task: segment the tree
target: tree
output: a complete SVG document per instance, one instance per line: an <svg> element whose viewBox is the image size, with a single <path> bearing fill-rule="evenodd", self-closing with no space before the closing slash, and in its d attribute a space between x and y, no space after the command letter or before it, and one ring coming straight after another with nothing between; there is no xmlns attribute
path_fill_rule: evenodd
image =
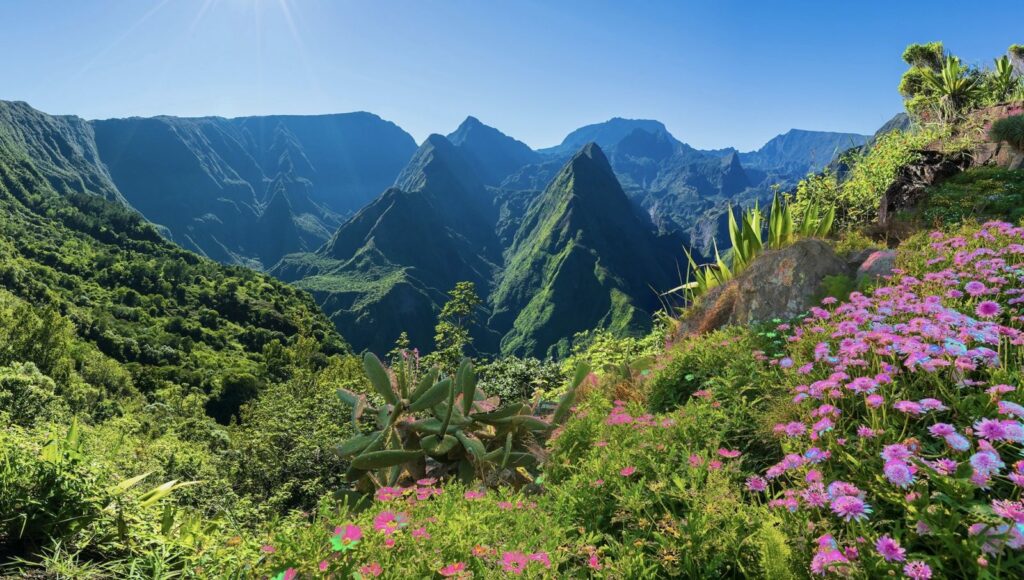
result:
<svg viewBox="0 0 1024 580"><path fill-rule="evenodd" d="M482 305L482 301L475 291L475 283L467 281L457 282L453 289L448 292L449 299L441 310L435 330L435 351L427 357L428 367L436 365L446 372L453 373L464 355L464 351L472 345L472 337L468 328L475 320L475 310Z"/></svg>

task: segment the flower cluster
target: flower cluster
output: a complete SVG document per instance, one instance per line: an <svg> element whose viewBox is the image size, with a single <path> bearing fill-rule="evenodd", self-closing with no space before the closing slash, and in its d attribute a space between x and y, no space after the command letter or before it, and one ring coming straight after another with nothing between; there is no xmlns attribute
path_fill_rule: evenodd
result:
<svg viewBox="0 0 1024 580"><path fill-rule="evenodd" d="M900 571L909 578L930 578L933 572L924 555L942 553L941 533L974 538L980 559L1024 546L1024 512L1017 498L1024 483L1024 462L1008 463L1022 452L1024 406L1015 400L1018 387L1005 383L1008 376L1018 379L1023 339L1019 309L1024 300L1024 228L996 222L986 224L972 236L950 236L935 232L916 256L928 265L915 275L897 269L888 284L866 295L854 292L846 303L814 309L792 332L790 356L776 368L794 384L792 401L801 416L773 428L787 454L762 475L747 478L748 491L771 493L769 505L837 532L820 538L811 565L812 574L844 573L854 566L879 574ZM865 554L838 547L843 538L871 534L874 549ZM870 526L873 513L885 513L879 524ZM950 530L948 522L963 520L964 528ZM911 559L912 550L920 551L921 559Z"/></svg>

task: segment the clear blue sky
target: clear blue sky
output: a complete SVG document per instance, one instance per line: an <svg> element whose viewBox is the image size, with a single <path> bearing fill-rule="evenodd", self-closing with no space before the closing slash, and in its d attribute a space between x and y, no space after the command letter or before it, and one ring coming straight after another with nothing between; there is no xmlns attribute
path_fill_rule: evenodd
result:
<svg viewBox="0 0 1024 580"><path fill-rule="evenodd" d="M498 1L186 0L2 0L0 12L0 99L23 100L46 112L97 118L153 114L234 116L279 113L303 114L368 110L399 124L418 140L433 132L448 133L469 113L536 148L556 144L573 128L617 116L661 119L679 139L701 148L733 146L748 150L790 127L870 133L902 107L895 86L904 67L899 56L909 42L939 40L971 63L988 63L1014 42L1024 43L1024 2L1002 2L981 9L964 2L927 1L787 2L709 0L705 2Z"/></svg>

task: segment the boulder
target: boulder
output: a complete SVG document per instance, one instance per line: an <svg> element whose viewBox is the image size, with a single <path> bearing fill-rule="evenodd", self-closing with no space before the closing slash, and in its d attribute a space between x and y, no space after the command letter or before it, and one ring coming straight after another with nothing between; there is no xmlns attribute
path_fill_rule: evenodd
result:
<svg viewBox="0 0 1024 580"><path fill-rule="evenodd" d="M870 251L860 263L856 270L856 278L859 283L864 280L870 281L885 277L891 274L895 266L896 254L896 250L876 250Z"/></svg>
<svg viewBox="0 0 1024 580"><path fill-rule="evenodd" d="M747 270L729 283L711 290L692 307L682 321L680 329L683 334L703 333L728 325L744 325L776 319L790 319L806 311L820 294L823 280L828 276L849 275L853 271L845 260L839 257L827 242L815 239L805 239L779 250L767 251L756 259Z"/></svg>

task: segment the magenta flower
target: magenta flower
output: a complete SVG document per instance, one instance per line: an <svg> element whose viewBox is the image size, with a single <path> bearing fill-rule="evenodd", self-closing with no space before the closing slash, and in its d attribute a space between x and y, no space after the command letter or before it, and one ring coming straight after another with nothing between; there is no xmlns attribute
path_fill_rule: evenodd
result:
<svg viewBox="0 0 1024 580"><path fill-rule="evenodd" d="M982 318L993 318L999 315L1001 311L1001 306L994 301L986 300L978 304L975 310L976 315Z"/></svg>
<svg viewBox="0 0 1024 580"><path fill-rule="evenodd" d="M974 297L982 295L986 293L987 287L983 283L976 281L972 281L967 283L965 287L965 291L970 295Z"/></svg>
<svg viewBox="0 0 1024 580"><path fill-rule="evenodd" d="M749 491L762 492L766 490L767 484L764 478L755 475L747 478L746 482L746 486Z"/></svg>
<svg viewBox="0 0 1024 580"><path fill-rule="evenodd" d="M905 549L901 547L899 543L888 535L883 535L877 540L875 545L876 549L883 559L889 562L900 562L905 560Z"/></svg>
<svg viewBox="0 0 1024 580"><path fill-rule="evenodd" d="M348 524L343 528L339 526L335 529L334 534L331 538L332 550L336 552L341 552L349 550L359 543L363 536L361 528L359 526Z"/></svg>
<svg viewBox="0 0 1024 580"><path fill-rule="evenodd" d="M907 562L903 570L906 576L914 580L929 580L932 576L932 570L927 564L919 560Z"/></svg>
<svg viewBox="0 0 1024 580"><path fill-rule="evenodd" d="M380 564L376 562L371 563L363 566L359 569L360 573L366 576L374 577L378 577L384 572Z"/></svg>
<svg viewBox="0 0 1024 580"><path fill-rule="evenodd" d="M914 483L914 468L906 462L899 460L890 460L884 466L883 470L885 477L892 483L900 487L905 488Z"/></svg>
<svg viewBox="0 0 1024 580"><path fill-rule="evenodd" d="M859 497L848 495L843 495L832 500L831 507L832 511L846 521L854 520L859 521L867 518L872 511L869 504Z"/></svg>
<svg viewBox="0 0 1024 580"><path fill-rule="evenodd" d="M469 490L464 493L464 499L472 501L482 499L486 496L486 492L482 490Z"/></svg>
<svg viewBox="0 0 1024 580"><path fill-rule="evenodd" d="M633 466L628 466L623 468L619 472L619 474L624 477L628 477L632 475L636 472L636 468Z"/></svg>

